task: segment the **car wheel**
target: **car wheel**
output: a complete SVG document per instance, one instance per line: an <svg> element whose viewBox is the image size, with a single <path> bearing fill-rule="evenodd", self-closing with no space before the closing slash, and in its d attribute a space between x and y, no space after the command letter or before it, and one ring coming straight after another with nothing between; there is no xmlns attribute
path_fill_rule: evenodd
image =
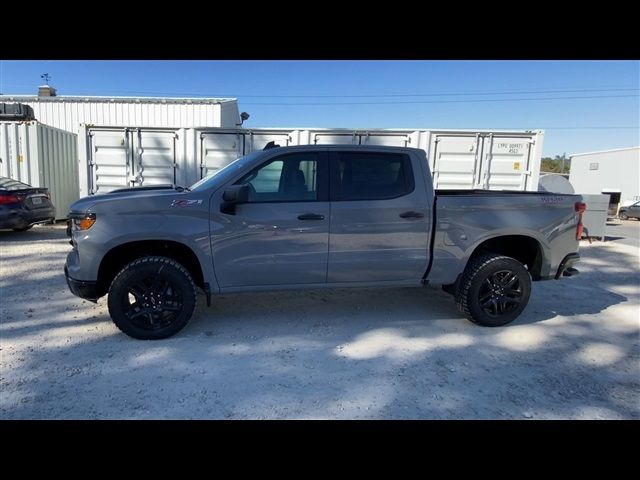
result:
<svg viewBox="0 0 640 480"><path fill-rule="evenodd" d="M618 216L620 220L628 220L629 218L629 216L625 213L627 212L620 212Z"/></svg>
<svg viewBox="0 0 640 480"><path fill-rule="evenodd" d="M195 286L189 272L179 263L167 257L151 256L135 260L126 265L115 277L109 289L108 307L112 320L121 331L134 338L149 340L167 338L177 333L187 325L193 313L196 302Z"/></svg>
<svg viewBox="0 0 640 480"><path fill-rule="evenodd" d="M531 276L522 263L510 257L494 254L486 254L471 260L464 272L456 293L456 305L460 312L464 314L467 319L482 326L496 327L505 325L516 319L525 308L529 300L531 289Z"/></svg>
<svg viewBox="0 0 640 480"><path fill-rule="evenodd" d="M32 225L28 225L28 226L16 228L13 228L14 231L23 232L21 231L26 231L32 228L34 226Z"/></svg>

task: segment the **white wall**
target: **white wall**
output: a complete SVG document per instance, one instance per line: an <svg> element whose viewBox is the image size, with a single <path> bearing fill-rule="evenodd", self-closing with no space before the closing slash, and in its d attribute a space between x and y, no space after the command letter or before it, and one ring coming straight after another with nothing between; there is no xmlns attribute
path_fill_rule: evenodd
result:
<svg viewBox="0 0 640 480"><path fill-rule="evenodd" d="M112 126L161 127L181 128L212 127L234 128L239 119L237 101L232 99L206 99L181 100L175 99L151 99L86 97L36 97L0 96L0 103L22 103L33 107L35 117L39 122L77 134L81 124Z"/></svg>
<svg viewBox="0 0 640 480"><path fill-rule="evenodd" d="M627 200L632 200L634 196L640 196L640 147L631 148L571 155L571 167L569 180L577 193L598 194L607 189L617 189L621 191L621 203Z"/></svg>

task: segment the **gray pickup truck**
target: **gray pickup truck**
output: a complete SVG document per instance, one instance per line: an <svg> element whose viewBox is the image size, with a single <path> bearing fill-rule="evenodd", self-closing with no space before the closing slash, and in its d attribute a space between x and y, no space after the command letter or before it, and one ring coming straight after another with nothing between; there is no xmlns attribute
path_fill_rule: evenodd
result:
<svg viewBox="0 0 640 480"><path fill-rule="evenodd" d="M163 339L181 331L195 311L197 286L210 306L212 294L276 289L423 286L428 283L439 285L454 296L457 307L467 319L484 326L502 326L516 319L528 303L532 281L573 276L585 206L580 196L553 193L463 190L434 191L425 151L409 148L331 145L272 148L248 154L188 188L165 186L131 188L83 198L72 204L67 228L73 246L64 269L68 285L74 295L94 301L108 293L109 314L119 329L138 339Z"/></svg>

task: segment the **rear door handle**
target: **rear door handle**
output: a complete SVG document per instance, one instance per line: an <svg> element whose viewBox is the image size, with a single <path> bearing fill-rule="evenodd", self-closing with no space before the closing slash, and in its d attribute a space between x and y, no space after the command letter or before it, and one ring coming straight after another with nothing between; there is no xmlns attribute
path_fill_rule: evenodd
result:
<svg viewBox="0 0 640 480"><path fill-rule="evenodd" d="M302 214L298 216L299 221L300 220L324 220L325 216L324 215L318 214L309 213L307 214Z"/></svg>
<svg viewBox="0 0 640 480"><path fill-rule="evenodd" d="M400 214L399 215L400 218L424 218L425 215L423 213L412 211L408 211Z"/></svg>

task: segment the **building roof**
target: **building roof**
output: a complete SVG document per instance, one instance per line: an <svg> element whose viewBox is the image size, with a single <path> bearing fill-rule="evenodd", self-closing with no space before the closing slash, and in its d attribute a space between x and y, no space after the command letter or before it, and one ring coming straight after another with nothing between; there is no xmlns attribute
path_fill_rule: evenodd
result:
<svg viewBox="0 0 640 480"><path fill-rule="evenodd" d="M34 102L51 103L58 102L81 103L146 103L169 104L218 104L238 101L234 98L178 98L156 97L124 97L102 96L39 96L35 95L29 96L28 95L8 95L0 95L0 102Z"/></svg>
<svg viewBox="0 0 640 480"><path fill-rule="evenodd" d="M586 155L597 154L613 152L625 151L629 150L640 149L640 146L634 146L632 147L628 147L613 149L597 151L588 152L582 153L578 153L569 155L569 157L581 156Z"/></svg>

